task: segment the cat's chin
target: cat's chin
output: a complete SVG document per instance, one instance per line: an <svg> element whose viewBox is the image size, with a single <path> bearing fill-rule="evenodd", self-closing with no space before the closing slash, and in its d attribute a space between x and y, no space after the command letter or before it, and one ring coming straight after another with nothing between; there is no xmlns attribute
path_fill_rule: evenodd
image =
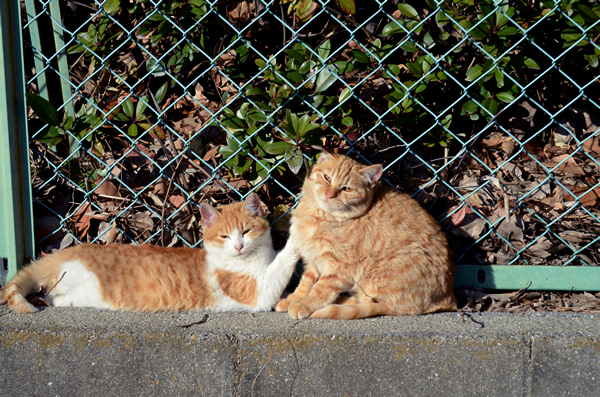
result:
<svg viewBox="0 0 600 397"><path fill-rule="evenodd" d="M245 251L247 252L242 252L228 253L227 255L232 258L243 259L249 256L249 255L251 251Z"/></svg>
<svg viewBox="0 0 600 397"><path fill-rule="evenodd" d="M322 210L328 213L333 213L338 212L338 211L334 205L333 205L329 202L323 199L319 198L316 200L321 210Z"/></svg>
<svg viewBox="0 0 600 397"><path fill-rule="evenodd" d="M318 202L320 209L330 214L335 215L347 214L349 213L348 209L345 205L341 204L334 204L334 203L319 199Z"/></svg>

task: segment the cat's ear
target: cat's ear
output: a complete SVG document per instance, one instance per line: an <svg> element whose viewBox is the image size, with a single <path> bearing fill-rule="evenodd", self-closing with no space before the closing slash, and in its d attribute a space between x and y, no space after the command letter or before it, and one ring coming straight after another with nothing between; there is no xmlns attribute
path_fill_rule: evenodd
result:
<svg viewBox="0 0 600 397"><path fill-rule="evenodd" d="M314 148L320 151L321 153L319 159L317 160L317 164L319 164L334 159L334 156L323 148L319 146L311 146Z"/></svg>
<svg viewBox="0 0 600 397"><path fill-rule="evenodd" d="M375 165L369 166L364 168L360 170L360 173L364 175L369 183L369 184L372 188L381 177L383 173L383 168L381 164L377 164Z"/></svg>
<svg viewBox="0 0 600 397"><path fill-rule="evenodd" d="M243 207L246 211L253 215L260 217L262 216L262 212L261 205L258 195L254 193L253 193L246 198L244 202Z"/></svg>
<svg viewBox="0 0 600 397"><path fill-rule="evenodd" d="M202 203L200 207L201 218L203 226L207 228L212 226L219 217L220 215L218 211L214 208L208 204Z"/></svg>

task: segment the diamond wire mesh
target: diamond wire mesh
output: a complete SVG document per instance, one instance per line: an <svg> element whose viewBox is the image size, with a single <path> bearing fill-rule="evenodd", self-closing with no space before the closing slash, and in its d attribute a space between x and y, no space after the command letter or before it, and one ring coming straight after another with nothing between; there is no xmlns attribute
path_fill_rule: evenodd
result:
<svg viewBox="0 0 600 397"><path fill-rule="evenodd" d="M37 244L41 250L83 241L97 242L124 241L199 246L198 205L203 199L217 205L242 198L256 190L272 211L275 230L286 234L286 215L299 198L301 175L316 155L312 143L355 156L364 162L385 164L386 182L413 195L444 224L459 263L586 265L598 263L600 240L600 184L596 178L599 166L597 65L600 8L590 3L567 1L526 2L488 1L420 2L288 1L118 1L59 2L62 18L52 13L48 2L28 1L29 19L23 22L30 93L52 88L52 80L70 84L72 97L50 97L61 119L56 125L30 113ZM65 46L52 46L49 34L35 37L39 24L41 32L60 31ZM69 70L60 70L57 59L67 53Z"/></svg>

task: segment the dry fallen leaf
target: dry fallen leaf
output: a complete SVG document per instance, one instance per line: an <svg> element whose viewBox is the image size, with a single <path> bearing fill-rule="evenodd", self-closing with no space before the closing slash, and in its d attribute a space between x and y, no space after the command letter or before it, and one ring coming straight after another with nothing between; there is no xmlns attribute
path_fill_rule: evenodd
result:
<svg viewBox="0 0 600 397"><path fill-rule="evenodd" d="M550 249L556 245L553 241L550 241L545 235L536 241L536 243L527 248L527 252L532 255L541 258L545 259L551 255Z"/></svg>
<svg viewBox="0 0 600 397"><path fill-rule="evenodd" d="M91 206L89 202L85 202L70 218L72 223L74 223L75 228L77 231L77 236L79 240L82 240L86 235L88 231L90 226L90 222L91 218L85 215L87 213L92 212Z"/></svg>
<svg viewBox="0 0 600 397"><path fill-rule="evenodd" d="M554 169L553 172L559 172L568 173L574 175L586 175L585 171L577 164L573 155L569 154L563 154L556 156L552 157L552 161L542 163L549 169Z"/></svg>
<svg viewBox="0 0 600 397"><path fill-rule="evenodd" d="M479 238L484 229L486 225L486 221L478 215L474 213L466 213L463 220L460 225L452 228L450 232L455 235L475 240Z"/></svg>
<svg viewBox="0 0 600 397"><path fill-rule="evenodd" d="M593 188L590 192L589 190L592 188L585 186L576 186L564 185L574 194L565 194L564 201L573 201L576 199L572 196L574 195L578 197L579 201L584 207L589 208L594 208L598 203L600 199L600 187Z"/></svg>
<svg viewBox="0 0 600 397"><path fill-rule="evenodd" d="M595 137L591 137L583 142L582 145L583 150L588 153L592 155L592 157L596 159L600 157L600 146L598 143L598 139Z"/></svg>
<svg viewBox="0 0 600 397"><path fill-rule="evenodd" d="M494 132L484 139L482 139L481 144L485 147L490 147L499 148L506 141L511 139L499 132Z"/></svg>
<svg viewBox="0 0 600 397"><path fill-rule="evenodd" d="M108 236L106 242L106 244L110 244L114 242L117 238L119 233L118 234L117 225L116 219L115 221L113 221L110 231L108 232Z"/></svg>
<svg viewBox="0 0 600 397"><path fill-rule="evenodd" d="M451 219L451 223L453 226L457 226L461 224L465 217L467 207L463 205L457 212L452 215ZM456 205L448 210L448 212L452 212L456 209Z"/></svg>
<svg viewBox="0 0 600 397"><path fill-rule="evenodd" d="M154 225L154 223L148 212L138 212L133 214L129 219L131 225L135 227L145 231L151 229Z"/></svg>
<svg viewBox="0 0 600 397"><path fill-rule="evenodd" d="M177 195L173 195L169 197L169 202L174 205L176 209L178 209L182 206L185 205L186 201L184 197Z"/></svg>
<svg viewBox="0 0 600 397"><path fill-rule="evenodd" d="M524 240L523 225L520 215L513 214L510 221L503 219L500 224L497 225L494 232L501 236L512 244L518 249L521 249L525 247ZM489 217L488 220L492 224L498 220L497 218L493 217Z"/></svg>
<svg viewBox="0 0 600 397"><path fill-rule="evenodd" d="M254 2L243 1L238 4L238 6L234 8L229 12L229 15L233 20L242 18L245 19L250 19L250 13L254 12L255 6Z"/></svg>
<svg viewBox="0 0 600 397"><path fill-rule="evenodd" d="M135 145L135 149L130 151L125 157L126 160L135 165L143 165L147 163L152 159L154 159L156 155L151 150L140 143Z"/></svg>

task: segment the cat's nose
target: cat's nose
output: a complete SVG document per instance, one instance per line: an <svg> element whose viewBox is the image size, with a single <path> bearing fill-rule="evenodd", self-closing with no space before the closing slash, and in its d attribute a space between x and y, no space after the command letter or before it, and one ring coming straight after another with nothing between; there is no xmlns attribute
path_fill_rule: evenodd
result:
<svg viewBox="0 0 600 397"><path fill-rule="evenodd" d="M336 196L335 192L327 191L326 192L326 199L327 201L332 198L335 198Z"/></svg>
<svg viewBox="0 0 600 397"><path fill-rule="evenodd" d="M235 249L239 252L241 252L242 248L243 250L243 245L239 245L235 246Z"/></svg>

